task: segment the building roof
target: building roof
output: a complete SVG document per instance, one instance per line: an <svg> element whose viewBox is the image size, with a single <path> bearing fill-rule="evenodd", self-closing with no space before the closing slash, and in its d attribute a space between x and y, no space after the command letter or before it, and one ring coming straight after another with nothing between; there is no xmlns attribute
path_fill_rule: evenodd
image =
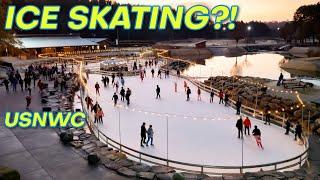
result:
<svg viewBox="0 0 320 180"><path fill-rule="evenodd" d="M35 48L39 48L58 47L62 47L81 46L89 46L98 45L97 41L98 42L99 42L105 39L101 38L93 38L85 39L87 38L82 38L79 36L62 36L56 37L51 36L47 37L17 37L16 39L22 43L16 46L22 49Z"/></svg>

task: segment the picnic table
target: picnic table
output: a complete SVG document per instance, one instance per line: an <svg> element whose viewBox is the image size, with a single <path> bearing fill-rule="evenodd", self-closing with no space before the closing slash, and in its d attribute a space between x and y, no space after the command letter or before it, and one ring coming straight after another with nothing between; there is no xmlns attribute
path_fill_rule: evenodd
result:
<svg viewBox="0 0 320 180"><path fill-rule="evenodd" d="M282 83L285 89L297 89L301 88L299 89L304 89L308 87L308 83L306 83L296 79L284 79Z"/></svg>

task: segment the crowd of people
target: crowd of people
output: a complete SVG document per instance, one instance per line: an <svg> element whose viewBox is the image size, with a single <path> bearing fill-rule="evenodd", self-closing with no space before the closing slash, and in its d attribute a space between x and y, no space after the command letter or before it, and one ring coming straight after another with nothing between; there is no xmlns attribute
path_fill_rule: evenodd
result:
<svg viewBox="0 0 320 180"><path fill-rule="evenodd" d="M26 92L26 109L30 111L30 107L32 100L31 92L33 88L38 88L39 92L43 92L41 91L49 85L44 81L53 81L54 85L54 88L58 88L60 86L61 91L66 90L66 82L68 77L67 68L67 63L62 63L59 68L57 63L53 64L47 64L35 65L31 64L24 69L18 70L13 68L7 69L7 78L3 79L3 84L8 94L11 92L15 93L19 88L22 92Z"/></svg>

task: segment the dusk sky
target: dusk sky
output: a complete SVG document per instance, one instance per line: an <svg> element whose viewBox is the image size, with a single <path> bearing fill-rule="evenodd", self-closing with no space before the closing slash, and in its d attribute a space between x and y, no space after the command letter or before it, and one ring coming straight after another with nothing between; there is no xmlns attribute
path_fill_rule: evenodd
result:
<svg viewBox="0 0 320 180"><path fill-rule="evenodd" d="M240 5L240 12L238 20L248 21L252 20L271 21L279 21L292 20L294 12L299 6L307 4L314 4L320 1L318 0L116 0L117 2L122 3L138 4L159 5L171 5L175 6L180 5L190 6L198 4L206 5L208 7L212 7L216 5L222 4L229 5Z"/></svg>

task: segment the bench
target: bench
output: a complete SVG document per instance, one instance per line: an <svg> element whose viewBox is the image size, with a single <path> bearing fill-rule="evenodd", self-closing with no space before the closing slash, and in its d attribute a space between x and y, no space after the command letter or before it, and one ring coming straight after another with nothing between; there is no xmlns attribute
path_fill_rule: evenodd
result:
<svg viewBox="0 0 320 180"><path fill-rule="evenodd" d="M299 81L298 81L295 79L290 79L286 80L283 80L283 83L282 83L285 89L299 89L297 88L305 89L307 86L307 84L303 82Z"/></svg>

